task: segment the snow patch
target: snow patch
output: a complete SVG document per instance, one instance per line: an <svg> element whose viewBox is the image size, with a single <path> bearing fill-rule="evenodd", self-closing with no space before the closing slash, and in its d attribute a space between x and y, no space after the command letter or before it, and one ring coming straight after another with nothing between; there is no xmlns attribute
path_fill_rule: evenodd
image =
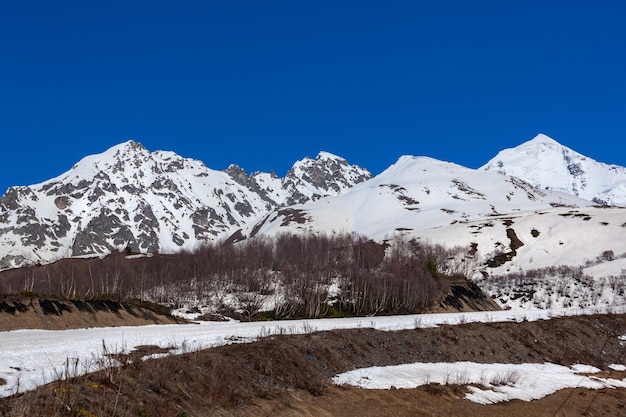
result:
<svg viewBox="0 0 626 417"><path fill-rule="evenodd" d="M578 364L570 368L550 363L502 364L486 364L470 362L455 362L453 363L418 363L384 367L362 368L337 375L333 379L334 383L340 385L350 385L368 389L414 388L431 383L442 384L467 385L470 392L464 397L471 401L482 404L490 404L517 399L528 401L539 399L565 388L581 388L596 389L620 387L626 389L626 379L620 380L591 377L583 374L600 372L596 367Z"/></svg>

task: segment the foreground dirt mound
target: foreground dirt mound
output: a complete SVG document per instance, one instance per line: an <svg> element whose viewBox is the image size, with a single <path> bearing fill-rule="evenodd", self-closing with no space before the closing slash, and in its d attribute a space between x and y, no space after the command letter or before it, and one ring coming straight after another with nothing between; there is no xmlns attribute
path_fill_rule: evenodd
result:
<svg viewBox="0 0 626 417"><path fill-rule="evenodd" d="M52 330L94 327L132 326L136 325L177 323L181 321L171 316L163 309L153 305L145 304L135 304L106 300L64 300L33 297L8 297L0 300L0 331L23 329L41 329Z"/></svg>
<svg viewBox="0 0 626 417"><path fill-rule="evenodd" d="M158 359L140 360L142 356L160 352L147 346L125 358L115 357L123 364L86 376L59 381L23 395L0 399L0 416L36 415L145 416L416 416L626 416L626 389L610 389L598 391L568 389L532 402L516 401L486 406L463 400L465 387L432 385L410 390L367 390L334 386L330 380L336 374L361 367L419 362L473 361L483 363L537 363L550 362L568 366L579 363L596 366L608 377L624 379L626 372L612 371L608 364L626 362L626 344L621 338L626 332L626 314L571 317L534 322L510 323L471 323L463 325L390 332L364 328L314 333L306 335L268 337L254 343L226 346Z"/></svg>

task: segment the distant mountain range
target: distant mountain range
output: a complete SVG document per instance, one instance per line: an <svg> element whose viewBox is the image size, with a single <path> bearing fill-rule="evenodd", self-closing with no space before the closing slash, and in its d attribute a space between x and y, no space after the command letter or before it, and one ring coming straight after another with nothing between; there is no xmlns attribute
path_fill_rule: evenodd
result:
<svg viewBox="0 0 626 417"><path fill-rule="evenodd" d="M366 169L350 164L343 158L322 151L315 159L306 158L295 163L285 177L281 178L272 173L249 173L234 164L224 171L208 169L201 161L184 158L172 152L150 151L134 141L125 142L97 155L87 156L64 174L39 184L10 188L0 200L0 269L53 261L64 257L97 256L128 248L134 252L173 252L192 249L204 243L286 232L360 233L380 241L398 234L437 241L448 230L461 227L471 232L485 231L493 219L513 218L529 213L560 212L598 204L626 206L626 168L592 161L542 134L518 147L502 151L484 166L476 170L425 157L404 156L375 178ZM479 241L485 256L508 243L506 228L495 227L499 232L488 238L459 232L448 243L467 245Z"/></svg>

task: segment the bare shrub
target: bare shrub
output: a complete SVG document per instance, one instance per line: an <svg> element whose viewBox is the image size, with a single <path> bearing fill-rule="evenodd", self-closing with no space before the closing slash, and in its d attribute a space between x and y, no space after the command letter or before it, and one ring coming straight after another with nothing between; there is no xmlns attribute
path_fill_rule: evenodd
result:
<svg viewBox="0 0 626 417"><path fill-rule="evenodd" d="M516 385L520 381L522 377L520 373L516 371L510 371L502 373L496 375L489 380L489 383L494 386L512 386Z"/></svg>

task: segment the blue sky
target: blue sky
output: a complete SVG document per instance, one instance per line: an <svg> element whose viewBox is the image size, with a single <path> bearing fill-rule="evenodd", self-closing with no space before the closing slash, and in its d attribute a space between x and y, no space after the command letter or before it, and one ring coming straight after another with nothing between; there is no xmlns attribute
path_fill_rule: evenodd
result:
<svg viewBox="0 0 626 417"><path fill-rule="evenodd" d="M0 136L1 140L0 193L12 185L30 185L62 174L84 156L100 152L132 138L151 150L170 150L205 162L210 168L224 169L233 162L250 171L274 171L283 176L296 160L328 150L378 174L404 154L429 156L477 168L502 149L516 146L541 132L598 161L626 165L626 4L623 0L513 1L340 1L124 1L90 2L7 0L0 2Z"/></svg>

